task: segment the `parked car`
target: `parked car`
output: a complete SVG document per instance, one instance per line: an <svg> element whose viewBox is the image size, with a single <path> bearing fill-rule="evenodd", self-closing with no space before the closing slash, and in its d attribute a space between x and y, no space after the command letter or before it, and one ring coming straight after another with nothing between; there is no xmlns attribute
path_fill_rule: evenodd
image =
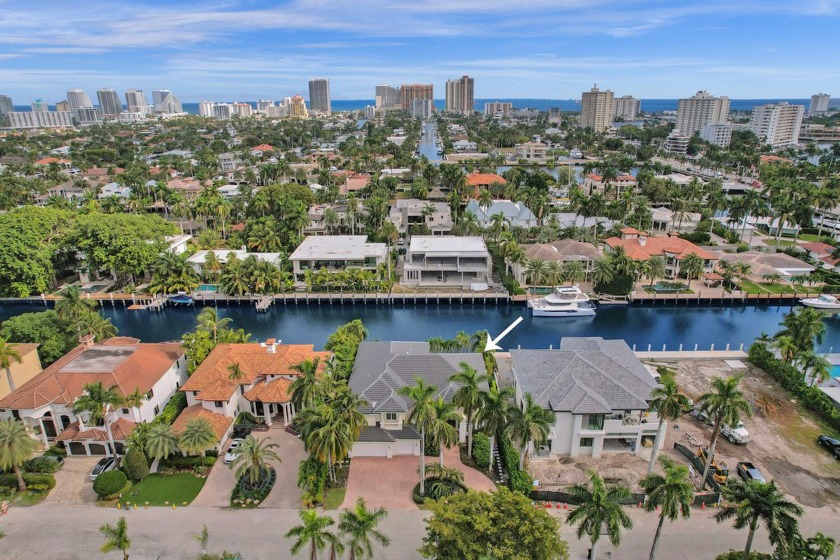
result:
<svg viewBox="0 0 840 560"><path fill-rule="evenodd" d="M105 457L98 462L93 469L90 476L90 480L95 480L98 476L104 472L112 470L116 467L116 463L114 458L109 457Z"/></svg>
<svg viewBox="0 0 840 560"><path fill-rule="evenodd" d="M720 434L733 444L747 444L750 439L750 435L744 426L742 422L738 422L738 424L733 428L725 424L721 425ZM702 422L708 425L712 425L713 423L706 412L699 408L695 408L690 414Z"/></svg>
<svg viewBox="0 0 840 560"><path fill-rule="evenodd" d="M825 447L833 454L834 458L840 460L840 440L834 438L827 435L820 435L817 439L817 443L822 446Z"/></svg>
<svg viewBox="0 0 840 560"><path fill-rule="evenodd" d="M235 460L238 455L236 452L237 448L241 446L245 439L233 439L231 444L226 453L224 457L224 464L230 464Z"/></svg>
<svg viewBox="0 0 840 560"><path fill-rule="evenodd" d="M763 483L767 483L761 471L750 462L739 462L736 467L736 471L741 478L746 481L755 481Z"/></svg>

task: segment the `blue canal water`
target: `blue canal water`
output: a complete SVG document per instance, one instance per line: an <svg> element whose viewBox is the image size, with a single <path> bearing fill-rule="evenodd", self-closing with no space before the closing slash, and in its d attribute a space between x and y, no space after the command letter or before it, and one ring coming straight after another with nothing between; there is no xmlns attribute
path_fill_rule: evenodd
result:
<svg viewBox="0 0 840 560"><path fill-rule="evenodd" d="M524 319L500 344L503 348L541 348L556 347L563 336L598 336L625 340L639 349L646 349L649 343L655 349L661 349L663 344L675 351L682 343L685 349L693 349L695 343L705 350L713 343L718 350L729 344L736 349L742 342L746 346L763 332L773 334L781 329L778 325L791 306L760 305L713 307L660 305L650 306L600 306L595 317L567 318L534 318L524 305L440 304L412 305L317 304L273 305L266 313L256 313L252 305L219 306L219 315L233 318L234 325L252 333L254 341L274 337L288 343L312 343L319 349L336 327L353 319L362 319L373 340L425 340L434 336L452 338L459 329L470 333L486 328L494 337L521 315ZM161 312L135 311L106 305L102 310L119 329L120 334L133 336L149 342L177 340L186 332L193 330L200 307L170 307ZM840 315L826 317L827 334L820 350L840 349ZM21 313L44 310L42 305L2 305L0 309L0 321Z"/></svg>

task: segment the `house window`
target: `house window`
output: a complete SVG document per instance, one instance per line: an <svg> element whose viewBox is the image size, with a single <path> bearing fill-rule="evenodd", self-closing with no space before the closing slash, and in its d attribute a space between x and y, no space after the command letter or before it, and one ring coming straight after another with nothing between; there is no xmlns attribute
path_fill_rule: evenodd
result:
<svg viewBox="0 0 840 560"><path fill-rule="evenodd" d="M386 421L396 421L397 419L397 414L392 412L388 412L390 413L386 413Z"/></svg>
<svg viewBox="0 0 840 560"><path fill-rule="evenodd" d="M121 412L123 413L121 414L128 415L129 413L129 409L127 408L122 408Z"/></svg>
<svg viewBox="0 0 840 560"><path fill-rule="evenodd" d="M604 426L604 415L588 415L587 420L585 426L586 429L595 430L602 430Z"/></svg>
<svg viewBox="0 0 840 560"><path fill-rule="evenodd" d="M214 406L217 408L222 408L223 406L223 402L221 401L214 401Z"/></svg>
<svg viewBox="0 0 840 560"><path fill-rule="evenodd" d="M160 410L160 409L159 405L155 405L154 410L154 415L156 416L159 414Z"/></svg>
<svg viewBox="0 0 840 560"><path fill-rule="evenodd" d="M583 448L588 447L593 447L594 442L594 438L581 438L579 442L579 447Z"/></svg>
<svg viewBox="0 0 840 560"><path fill-rule="evenodd" d="M150 399L154 396L153 389L150 389L146 395L147 400Z"/></svg>

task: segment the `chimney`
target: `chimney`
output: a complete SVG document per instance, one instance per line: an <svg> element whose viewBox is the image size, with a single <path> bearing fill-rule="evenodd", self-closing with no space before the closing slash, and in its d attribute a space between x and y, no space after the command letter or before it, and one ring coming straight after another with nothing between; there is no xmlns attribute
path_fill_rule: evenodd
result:
<svg viewBox="0 0 840 560"><path fill-rule="evenodd" d="M275 338L269 338L268 340L267 338L265 345L267 348L267 352L270 353L275 353L278 342Z"/></svg>
<svg viewBox="0 0 840 560"><path fill-rule="evenodd" d="M89 334L84 336L80 337L79 342L82 345L86 348L93 347L95 340L95 335Z"/></svg>
<svg viewBox="0 0 840 560"><path fill-rule="evenodd" d="M647 234L645 233L641 233L638 238L639 240L639 244L641 247L645 247L646 245Z"/></svg>

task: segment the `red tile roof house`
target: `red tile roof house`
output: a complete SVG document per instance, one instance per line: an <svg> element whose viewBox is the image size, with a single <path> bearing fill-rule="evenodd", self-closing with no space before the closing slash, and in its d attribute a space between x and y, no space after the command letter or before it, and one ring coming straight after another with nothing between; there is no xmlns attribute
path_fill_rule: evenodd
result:
<svg viewBox="0 0 840 560"><path fill-rule="evenodd" d="M276 150L273 146L266 144L260 144L251 148L250 154L256 157L260 157L264 155L268 152L273 152Z"/></svg>
<svg viewBox="0 0 840 560"><path fill-rule="evenodd" d="M264 343L218 344L180 389L187 395L188 408L184 410L173 425L176 429L186 422L183 417L201 416L207 418L216 427L221 446L227 438L231 423L239 413L245 411L264 418L266 424L271 425L274 419L282 421L284 425L289 424L297 411L291 401L290 385L302 374L291 368L307 360L319 360L318 373L323 373L331 353L324 351L313 351L313 345L280 345L273 339L269 339ZM241 379L231 379L231 366L237 364L242 373Z"/></svg>
<svg viewBox="0 0 840 560"><path fill-rule="evenodd" d="M717 256L674 234L658 237L651 237L647 233L631 228L623 228L621 232L621 237L610 237L605 242L605 253L609 253L619 247L623 248L628 257L634 260L641 261L647 260L654 256L660 256L664 258L668 277L675 278L679 273L680 262L688 255L695 254L704 260L704 267L703 272L712 272L718 259Z"/></svg>
<svg viewBox="0 0 840 560"><path fill-rule="evenodd" d="M836 251L835 247L826 243L817 241L819 242L812 242L800 243L800 246L808 252L810 256L822 262L824 268L840 271L840 259L836 258L832 258L832 254Z"/></svg>
<svg viewBox="0 0 840 560"><path fill-rule="evenodd" d="M369 174L363 173L355 173L346 177L345 183L338 188L341 195L346 195L352 192L357 192L365 188L373 177Z"/></svg>
<svg viewBox="0 0 840 560"><path fill-rule="evenodd" d="M110 455L106 427L87 424L88 418L86 414L75 415L72 404L84 393L85 384L100 382L106 389L115 386L119 395L126 396L136 391L146 395L145 401L137 408L126 407L109 411L106 416L119 454L126 439L133 430L136 423L151 421L163 408L171 396L187 378L185 354L179 343L141 343L137 338L115 337L96 344L90 337L84 337L79 345L0 401L0 418L20 418L46 446L57 445L66 448L69 455Z"/></svg>
<svg viewBox="0 0 840 560"><path fill-rule="evenodd" d="M481 173L475 172L466 175L466 182L473 192L472 197L477 199L481 190L489 189L491 185L497 183L502 185L506 185L506 181L502 176L491 173Z"/></svg>
<svg viewBox="0 0 840 560"><path fill-rule="evenodd" d="M594 173L590 173L585 177L583 189L591 195L594 191L602 194L609 199L614 199L617 191L619 196L625 192L634 190L637 185L637 179L631 175L618 175L615 179L610 181L608 188L602 176Z"/></svg>

